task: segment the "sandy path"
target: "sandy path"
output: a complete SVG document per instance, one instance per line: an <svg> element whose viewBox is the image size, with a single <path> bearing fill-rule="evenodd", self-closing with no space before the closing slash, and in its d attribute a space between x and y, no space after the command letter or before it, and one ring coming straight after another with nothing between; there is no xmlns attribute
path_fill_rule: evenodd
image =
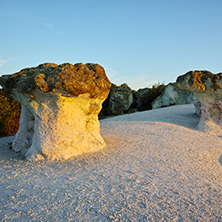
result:
<svg viewBox="0 0 222 222"><path fill-rule="evenodd" d="M30 163L26 161L19 155L10 150L7 142L14 138L0 138L0 221L140 221L222 221L222 139L194 130L199 118L194 115L194 109L192 105L184 105L120 116L101 121L101 132L107 144L106 148L102 151L72 159L66 162L53 163L47 162Z"/></svg>

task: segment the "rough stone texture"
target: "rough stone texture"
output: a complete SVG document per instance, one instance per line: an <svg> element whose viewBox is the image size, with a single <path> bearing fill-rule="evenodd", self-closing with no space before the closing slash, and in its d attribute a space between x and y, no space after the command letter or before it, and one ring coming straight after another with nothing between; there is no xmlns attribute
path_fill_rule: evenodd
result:
<svg viewBox="0 0 222 222"><path fill-rule="evenodd" d="M134 95L134 102L133 102L135 107L136 107L138 111L142 111L150 109L149 104L150 96L149 92L152 90L149 88L146 88L142 89L137 90L139 91L134 92L133 97Z"/></svg>
<svg viewBox="0 0 222 222"><path fill-rule="evenodd" d="M165 87L165 85L155 85L151 88L146 88L140 89L136 91L130 89L127 84L124 84L120 86L116 86L115 84L112 84L109 95L102 105L103 107L99 115L100 119L106 118L106 117L114 115L118 115L127 113L131 113L139 111L149 110L152 109L151 103L162 93ZM132 94L133 96L133 101L132 98ZM112 94L112 99L111 97Z"/></svg>
<svg viewBox="0 0 222 222"><path fill-rule="evenodd" d="M10 92L10 90L16 88L17 91L22 93L31 94L33 90L38 89L43 92L50 92L56 89L63 90L70 93L75 96L86 93L90 93L90 97L96 97L103 99L107 97L107 89L109 91L110 83L105 73L104 68L97 64L88 63L86 64L78 63L74 65L66 63L59 65L52 63L45 63L36 67L23 69L19 72L12 75L6 75L1 77L1 82L0 82L3 86L7 84L6 90Z"/></svg>
<svg viewBox="0 0 222 222"><path fill-rule="evenodd" d="M25 155L27 159L41 159L44 157L51 159L66 159L83 153L96 151L103 148L105 144L100 134L100 125L98 119L98 115L102 107L102 103L106 98L109 92L111 84L107 77L103 68L97 64L85 64L79 63L74 65L67 63L61 65L57 65L52 63L45 63L37 67L24 69L19 72L12 75L7 75L0 77L0 83L6 90L8 94L22 104L22 115L20 123L21 125L13 145L14 151L21 151Z"/></svg>
<svg viewBox="0 0 222 222"><path fill-rule="evenodd" d="M16 134L15 139L12 146L14 151L18 152L21 151L24 156L32 144L32 140L34 131L34 121L35 119L32 113L23 105L22 104L21 111L21 112L19 124L19 129L17 133Z"/></svg>
<svg viewBox="0 0 222 222"><path fill-rule="evenodd" d="M201 116L201 104L199 100L198 101L194 103L194 106L196 113L197 116Z"/></svg>
<svg viewBox="0 0 222 222"><path fill-rule="evenodd" d="M177 78L177 86L182 89L190 90L196 94L201 104L201 118L197 128L200 130L215 135L222 136L222 73L217 74L215 75L208 71L191 71Z"/></svg>
<svg viewBox="0 0 222 222"><path fill-rule="evenodd" d="M158 97L154 100L152 104L152 108L155 109L168 106L175 105L187 104L196 102L198 99L194 93L184 89L179 89L176 85L176 83L171 83L166 86L164 91L163 94Z"/></svg>
<svg viewBox="0 0 222 222"><path fill-rule="evenodd" d="M105 101L103 102L101 111L100 111L99 115L99 119L103 119L108 117L111 116L111 113L109 109L109 104L111 91L115 88L118 87L118 86L112 83L111 84L110 91Z"/></svg>
<svg viewBox="0 0 222 222"><path fill-rule="evenodd" d="M109 107L110 115L119 115L124 113L129 109L133 102L133 95L132 91L128 86L127 84L122 84L121 86L113 89L112 90L110 93Z"/></svg>

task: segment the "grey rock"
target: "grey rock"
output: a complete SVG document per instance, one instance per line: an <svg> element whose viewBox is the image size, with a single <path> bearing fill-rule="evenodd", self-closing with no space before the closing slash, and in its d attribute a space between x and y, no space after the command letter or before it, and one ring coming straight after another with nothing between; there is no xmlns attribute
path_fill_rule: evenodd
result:
<svg viewBox="0 0 222 222"><path fill-rule="evenodd" d="M164 91L163 94L158 97L154 100L152 104L152 108L155 109L168 106L175 105L187 104L196 102L198 99L194 93L184 89L179 89L176 84L177 83L171 83L166 86Z"/></svg>
<svg viewBox="0 0 222 222"><path fill-rule="evenodd" d="M133 94L134 96L134 107L139 111L147 110L151 108L150 105L150 94L149 94L151 90L150 88L143 88L145 89L140 89Z"/></svg>
<svg viewBox="0 0 222 222"><path fill-rule="evenodd" d="M116 88L112 89L110 93L109 108L110 115L118 115L123 114L128 111L133 102L133 94L131 89L130 88L127 84L122 84L121 86Z"/></svg>
<svg viewBox="0 0 222 222"><path fill-rule="evenodd" d="M201 105L200 101L198 101L194 103L195 111L196 109L196 114L197 116L201 116Z"/></svg>

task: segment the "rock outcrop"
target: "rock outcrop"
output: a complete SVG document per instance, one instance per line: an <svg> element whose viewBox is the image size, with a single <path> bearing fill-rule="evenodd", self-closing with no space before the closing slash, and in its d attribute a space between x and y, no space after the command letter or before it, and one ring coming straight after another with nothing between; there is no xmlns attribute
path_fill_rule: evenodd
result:
<svg viewBox="0 0 222 222"><path fill-rule="evenodd" d="M176 85L176 83L169 83L165 88L164 92L152 102L152 108L155 109L168 106L175 105L187 104L196 102L198 99L194 93L184 89L179 89Z"/></svg>
<svg viewBox="0 0 222 222"><path fill-rule="evenodd" d="M119 87L117 87L111 90L110 95L109 105L109 109L110 115L118 115L123 114L127 111L128 111L133 102L133 94L131 89L130 88L127 84L123 84Z"/></svg>
<svg viewBox="0 0 222 222"><path fill-rule="evenodd" d="M13 143L13 150L20 151L25 155L27 159L66 159L84 153L93 152L102 149L105 145L104 141L100 134L100 127L98 119L98 115L102 107L102 103L108 95L110 88L110 82L107 77L104 70L100 65L88 63L86 64L79 63L74 65L67 63L60 65L52 63L45 63L33 68L24 69L17 73L0 77L0 83L6 91L8 95L22 104L22 110L19 130Z"/></svg>
<svg viewBox="0 0 222 222"><path fill-rule="evenodd" d="M120 86L116 86L115 84L112 84L109 95L102 105L103 107L99 115L101 119L105 118L109 116L119 115L123 114L132 113L137 111L141 111L148 110L152 109L151 103L164 91L165 85L161 84L160 86L159 84L155 85L151 88L146 88L140 89L137 91L132 90L126 83L125 83Z"/></svg>
<svg viewBox="0 0 222 222"><path fill-rule="evenodd" d="M215 75L208 71L191 71L178 77L176 82L179 89L185 89L195 93L199 100L201 105L201 118L197 128L200 130L215 135L222 136L222 73L217 74Z"/></svg>

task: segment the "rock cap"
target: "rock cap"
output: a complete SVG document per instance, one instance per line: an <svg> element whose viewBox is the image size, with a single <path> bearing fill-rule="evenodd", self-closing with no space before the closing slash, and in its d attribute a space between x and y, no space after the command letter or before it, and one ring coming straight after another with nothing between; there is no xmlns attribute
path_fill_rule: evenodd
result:
<svg viewBox="0 0 222 222"><path fill-rule="evenodd" d="M222 88L222 73L214 74L210 72L205 70L201 71L196 70L194 71L190 71L185 74L178 77L176 81L177 82L177 86L182 89L186 89L195 92L203 93L205 91L215 91Z"/></svg>
<svg viewBox="0 0 222 222"><path fill-rule="evenodd" d="M60 65L53 63L45 63L35 67L22 69L21 71L16 73L12 75L3 75L0 79L0 83L6 90L9 94L12 89L15 89L19 92L23 93L32 94L33 90L39 89L43 92L49 92L58 89L66 91L75 96L86 93L89 93L92 98L96 97L102 99L107 97L111 84L105 73L105 71L103 67L97 64L91 63L84 64L80 63L73 65L69 63L65 63Z"/></svg>

